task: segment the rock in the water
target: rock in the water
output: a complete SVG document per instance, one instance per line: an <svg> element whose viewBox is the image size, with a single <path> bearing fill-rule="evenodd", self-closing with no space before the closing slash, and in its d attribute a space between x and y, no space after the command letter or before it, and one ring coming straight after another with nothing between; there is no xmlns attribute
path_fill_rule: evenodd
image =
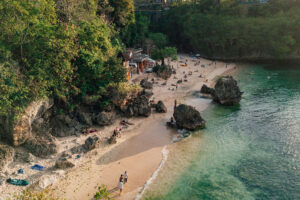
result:
<svg viewBox="0 0 300 200"><path fill-rule="evenodd" d="M31 139L27 140L24 146L27 150L37 157L46 158L50 155L57 153L57 147L53 140L50 138L46 138L36 137Z"/></svg>
<svg viewBox="0 0 300 200"><path fill-rule="evenodd" d="M75 165L66 158L60 158L56 161L55 166L57 169L65 169L74 167Z"/></svg>
<svg viewBox="0 0 300 200"><path fill-rule="evenodd" d="M153 87L152 83L146 79L142 79L144 80L141 80L140 84L142 88L147 89L152 89Z"/></svg>
<svg viewBox="0 0 300 200"><path fill-rule="evenodd" d="M208 86L204 84L201 89L200 92L204 94L209 94L213 95L214 93L214 89L209 87Z"/></svg>
<svg viewBox="0 0 300 200"><path fill-rule="evenodd" d="M167 112L167 108L162 101L158 101L158 102L155 107L156 108L156 112L161 113L166 113Z"/></svg>
<svg viewBox="0 0 300 200"><path fill-rule="evenodd" d="M115 112L104 112L104 111L100 113L96 116L95 116L93 120L94 122L95 123L101 126L109 125L113 124L116 118Z"/></svg>
<svg viewBox="0 0 300 200"><path fill-rule="evenodd" d="M187 105L183 104L181 104L175 108L173 116L175 117L177 127L181 129L194 130L200 129L205 127L205 121L201 116L199 112L194 107Z"/></svg>
<svg viewBox="0 0 300 200"><path fill-rule="evenodd" d="M100 141L99 137L95 135L93 136L88 137L85 141L84 148L89 151L95 148L96 148L96 146Z"/></svg>
<svg viewBox="0 0 300 200"><path fill-rule="evenodd" d="M4 169L7 165L8 164L13 161L14 153L14 149L11 147L7 145L0 145L0 170L1 172L3 168Z"/></svg>
<svg viewBox="0 0 300 200"><path fill-rule="evenodd" d="M243 93L240 90L237 84L237 81L232 78L234 77L230 76L226 76L219 78L215 86L215 92L213 95L213 100L223 105L232 105L235 103L239 103L240 100Z"/></svg>

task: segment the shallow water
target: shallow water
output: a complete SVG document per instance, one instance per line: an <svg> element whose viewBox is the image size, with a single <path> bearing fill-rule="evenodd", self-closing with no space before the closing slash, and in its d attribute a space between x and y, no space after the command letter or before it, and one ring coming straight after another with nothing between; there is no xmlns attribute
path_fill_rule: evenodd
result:
<svg viewBox="0 0 300 200"><path fill-rule="evenodd" d="M300 199L300 79L300 69L279 67L247 66L236 78L240 80L239 85L244 92L241 104L231 107L222 107L213 103L202 115L207 121L207 127L203 132L194 134L201 134L201 145L193 150L197 153L193 160L162 196L157 197L155 190L150 191L153 199L179 200L210 199ZM200 137L194 137L195 141Z"/></svg>

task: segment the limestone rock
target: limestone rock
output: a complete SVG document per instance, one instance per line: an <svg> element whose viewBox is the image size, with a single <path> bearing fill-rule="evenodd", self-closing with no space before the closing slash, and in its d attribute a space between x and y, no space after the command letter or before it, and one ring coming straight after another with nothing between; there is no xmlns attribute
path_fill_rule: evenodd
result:
<svg viewBox="0 0 300 200"><path fill-rule="evenodd" d="M187 105L183 104L181 104L175 108L173 116L175 117L177 127L181 129L194 130L200 129L205 127L205 121L201 116L199 112L194 107Z"/></svg>
<svg viewBox="0 0 300 200"><path fill-rule="evenodd" d="M141 95L143 94L139 95L133 100L133 101L128 104L127 105L127 109L126 114L129 116L142 116L146 117L150 116L151 112L151 107L149 103L149 98L145 95Z"/></svg>
<svg viewBox="0 0 300 200"><path fill-rule="evenodd" d="M104 112L104 111L98 114L98 115L94 117L93 121L97 124L101 126L109 125L113 124L116 118L116 116L115 112Z"/></svg>
<svg viewBox="0 0 300 200"><path fill-rule="evenodd" d="M75 165L66 158L59 158L56 162L55 167L58 169L65 169L74 167Z"/></svg>
<svg viewBox="0 0 300 200"><path fill-rule="evenodd" d="M27 150L37 157L46 158L50 155L57 153L57 147L53 140L54 139L49 138L37 137L30 139L27 141L26 141L25 145L24 145Z"/></svg>
<svg viewBox="0 0 300 200"><path fill-rule="evenodd" d="M84 148L89 151L96 148L96 146L100 141L99 137L95 135L93 136L88 137L85 141Z"/></svg>
<svg viewBox="0 0 300 200"><path fill-rule="evenodd" d="M90 126L94 125L93 124L91 114L83 111L79 109L76 111L76 115L79 121L84 124Z"/></svg>
<svg viewBox="0 0 300 200"><path fill-rule="evenodd" d="M0 171L2 171L7 165L8 164L13 161L14 153L14 149L11 147L7 145L0 145Z"/></svg>
<svg viewBox="0 0 300 200"><path fill-rule="evenodd" d="M18 146L26 142L26 140L30 138L32 135L32 123L42 117L45 112L50 109L53 105L53 100L51 99L45 99L37 101L31 103L24 111L22 115L16 119L15 120L15 116L9 116L1 117L0 120L0 137L12 142L14 146Z"/></svg>
<svg viewBox="0 0 300 200"><path fill-rule="evenodd" d="M158 101L158 102L155 107L156 108L156 112L161 113L166 113L167 112L167 108L162 101Z"/></svg>
<svg viewBox="0 0 300 200"><path fill-rule="evenodd" d="M214 93L215 92L213 88L211 88L204 84L201 89L200 92L204 94L209 94L213 95Z"/></svg>
<svg viewBox="0 0 300 200"><path fill-rule="evenodd" d="M53 127L53 129L51 133L53 136L60 137L64 137L74 135L76 135L76 133L81 132L82 126L76 119L72 119L69 115L56 115L51 121L51 127Z"/></svg>
<svg viewBox="0 0 300 200"><path fill-rule="evenodd" d="M218 80L215 86L215 92L212 96L214 101L219 103L223 105L232 105L235 103L239 103L241 99L242 93L239 88L236 80L234 80L232 76L224 76L219 79Z"/></svg>

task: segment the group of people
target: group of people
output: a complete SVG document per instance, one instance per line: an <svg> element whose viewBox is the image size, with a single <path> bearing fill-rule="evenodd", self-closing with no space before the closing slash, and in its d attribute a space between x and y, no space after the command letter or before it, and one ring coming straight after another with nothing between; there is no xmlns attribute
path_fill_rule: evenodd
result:
<svg viewBox="0 0 300 200"><path fill-rule="evenodd" d="M127 183L128 179L128 174L126 170L123 175L122 173L119 179L119 183L118 186L120 191L120 195L122 193L123 189L123 185Z"/></svg>

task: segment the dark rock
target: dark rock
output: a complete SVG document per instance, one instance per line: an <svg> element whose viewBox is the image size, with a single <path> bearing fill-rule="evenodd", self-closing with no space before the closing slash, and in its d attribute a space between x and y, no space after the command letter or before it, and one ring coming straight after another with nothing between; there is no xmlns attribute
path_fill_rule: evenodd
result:
<svg viewBox="0 0 300 200"><path fill-rule="evenodd" d="M158 102L155 107L156 108L156 112L161 113L166 113L167 112L167 108L162 101L158 101Z"/></svg>
<svg viewBox="0 0 300 200"><path fill-rule="evenodd" d="M85 153L86 152L86 148L85 150L84 145L79 145L81 146L76 146L70 149L70 150L72 154L78 154Z"/></svg>
<svg viewBox="0 0 300 200"><path fill-rule="evenodd" d="M142 88L147 89L152 89L153 88L153 84L146 79L142 79L144 80L141 80L140 84Z"/></svg>
<svg viewBox="0 0 300 200"><path fill-rule="evenodd" d="M34 162L35 158L32 154L27 152L23 150L21 151L17 151L15 152L14 161L16 161L28 163Z"/></svg>
<svg viewBox="0 0 300 200"><path fill-rule="evenodd" d="M151 112L151 107L149 103L149 98L145 95L138 95L132 102L128 104L128 108L126 114L129 116L142 116L146 117L150 116Z"/></svg>
<svg viewBox="0 0 300 200"><path fill-rule="evenodd" d="M76 135L76 132L81 132L81 130L83 126L75 119L70 118L70 116L66 115L56 115L51 121L51 127L53 127L51 134L54 136L59 137L64 137L74 135Z"/></svg>
<svg viewBox="0 0 300 200"><path fill-rule="evenodd" d="M201 116L199 112L194 107L182 104L181 104L175 108L174 109L174 113L173 115L176 121L176 123L177 127L181 129L194 130L200 129L205 127L205 121Z"/></svg>
<svg viewBox="0 0 300 200"><path fill-rule="evenodd" d="M213 88L211 88L204 84L201 89L200 92L204 94L209 94L213 95L214 93L215 92Z"/></svg>
<svg viewBox="0 0 300 200"><path fill-rule="evenodd" d="M142 92L142 95L144 95L148 98L150 98L153 94L152 90L146 89L145 88Z"/></svg>
<svg viewBox="0 0 300 200"><path fill-rule="evenodd" d="M72 155L68 152L64 151L66 152L64 152L61 154L61 158L72 158Z"/></svg>
<svg viewBox="0 0 300 200"><path fill-rule="evenodd" d="M88 137L85 141L84 148L89 151L96 148L96 146L100 141L99 137L95 135L93 136Z"/></svg>
<svg viewBox="0 0 300 200"><path fill-rule="evenodd" d="M177 83L179 84L183 82L182 80L178 80Z"/></svg>
<svg viewBox="0 0 300 200"><path fill-rule="evenodd" d="M86 125L91 126L93 125L91 114L83 111L79 109L76 111L76 115L79 121L80 122Z"/></svg>
<svg viewBox="0 0 300 200"><path fill-rule="evenodd" d="M8 164L13 161L14 155L14 149L11 147L7 145L0 145L0 170L1 172L3 168L4 169L7 165Z"/></svg>
<svg viewBox="0 0 300 200"><path fill-rule="evenodd" d="M236 80L234 80L232 76L226 76L219 78L215 86L215 91L213 95L213 100L223 105L232 105L235 103L239 103L241 99L242 93L239 88Z"/></svg>
<svg viewBox="0 0 300 200"><path fill-rule="evenodd" d="M74 167L75 165L67 159L65 158L60 158L56 161L55 166L55 168L60 169L66 169Z"/></svg>
<svg viewBox="0 0 300 200"><path fill-rule="evenodd" d="M36 138L29 139L24 145L27 150L37 157L46 158L50 155L57 153L56 145L53 140L54 139L49 138L35 137Z"/></svg>
<svg viewBox="0 0 300 200"><path fill-rule="evenodd" d="M109 125L113 124L116 118L116 116L115 112L105 112L103 111L93 118L94 123L95 123L101 126Z"/></svg>

